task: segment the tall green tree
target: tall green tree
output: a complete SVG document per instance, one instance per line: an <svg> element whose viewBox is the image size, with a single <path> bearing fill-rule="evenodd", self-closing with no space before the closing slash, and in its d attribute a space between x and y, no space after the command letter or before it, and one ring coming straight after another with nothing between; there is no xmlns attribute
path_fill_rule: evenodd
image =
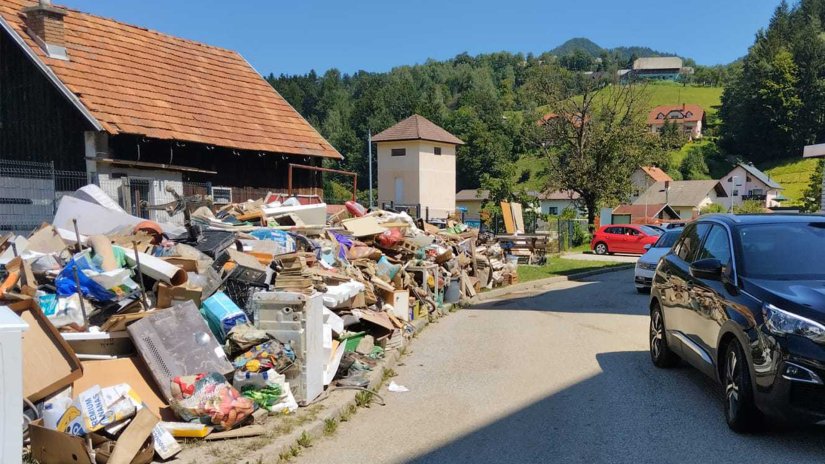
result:
<svg viewBox="0 0 825 464"><path fill-rule="evenodd" d="M648 100L644 89L635 84L621 85L588 79L584 85L584 91L580 97L566 99L555 104L557 117L551 119L545 124L546 132L545 154L550 158L550 188L569 190L579 194L581 202L588 212L588 222L593 225L600 206L626 201L631 193L630 177L635 170L649 159L652 137L645 124L645 116L648 109Z"/></svg>
<svg viewBox="0 0 825 464"><path fill-rule="evenodd" d="M809 182L809 185L803 194L803 212L817 212L822 210L823 188L823 173L825 170L825 159L822 159L817 162L816 168Z"/></svg>

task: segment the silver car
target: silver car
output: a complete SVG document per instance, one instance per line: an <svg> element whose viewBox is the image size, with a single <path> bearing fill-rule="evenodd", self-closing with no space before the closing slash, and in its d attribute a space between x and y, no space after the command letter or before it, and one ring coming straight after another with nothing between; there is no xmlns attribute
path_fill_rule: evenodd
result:
<svg viewBox="0 0 825 464"><path fill-rule="evenodd" d="M653 278L660 258L666 254L681 235L683 228L677 228L673 229L668 229L658 240L658 241L648 248L646 253L640 257L636 264L634 280L637 292L642 293L646 293L650 291Z"/></svg>

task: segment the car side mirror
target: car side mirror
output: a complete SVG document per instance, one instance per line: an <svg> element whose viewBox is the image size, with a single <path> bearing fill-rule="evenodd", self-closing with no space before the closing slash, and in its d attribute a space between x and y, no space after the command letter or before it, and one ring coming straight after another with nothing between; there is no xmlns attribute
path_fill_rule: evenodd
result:
<svg viewBox="0 0 825 464"><path fill-rule="evenodd" d="M650 244L645 244L643 248L646 250L650 250L652 247L652 245Z"/></svg>
<svg viewBox="0 0 825 464"><path fill-rule="evenodd" d="M690 273L694 278L712 280L722 280L723 264L717 259L711 258L697 261L690 265Z"/></svg>

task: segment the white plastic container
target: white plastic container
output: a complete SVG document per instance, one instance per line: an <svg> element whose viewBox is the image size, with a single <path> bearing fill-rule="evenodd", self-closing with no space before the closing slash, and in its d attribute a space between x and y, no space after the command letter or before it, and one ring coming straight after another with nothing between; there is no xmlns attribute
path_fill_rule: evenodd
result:
<svg viewBox="0 0 825 464"><path fill-rule="evenodd" d="M0 306L0 373L0 432L0 463L18 464L22 462L22 444L23 440L22 431L23 412L22 345L22 333L29 328L28 324L9 308L5 306Z"/></svg>

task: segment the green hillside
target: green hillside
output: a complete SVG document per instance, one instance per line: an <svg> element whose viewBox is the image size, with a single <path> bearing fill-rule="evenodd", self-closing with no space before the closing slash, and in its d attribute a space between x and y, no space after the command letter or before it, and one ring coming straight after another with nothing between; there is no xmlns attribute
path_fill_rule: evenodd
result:
<svg viewBox="0 0 825 464"><path fill-rule="evenodd" d="M807 188L812 174L816 167L817 159L804 159L800 157L795 159L787 159L760 166L771 178L782 185L786 189L782 192L789 200L783 206L792 206L800 204L804 190Z"/></svg>
<svg viewBox="0 0 825 464"><path fill-rule="evenodd" d="M650 83L647 88L649 95L650 106L653 107L661 105L688 103L697 104L703 107L708 115L715 115L721 103L722 87L706 87L677 84L677 83L662 82L660 83Z"/></svg>

